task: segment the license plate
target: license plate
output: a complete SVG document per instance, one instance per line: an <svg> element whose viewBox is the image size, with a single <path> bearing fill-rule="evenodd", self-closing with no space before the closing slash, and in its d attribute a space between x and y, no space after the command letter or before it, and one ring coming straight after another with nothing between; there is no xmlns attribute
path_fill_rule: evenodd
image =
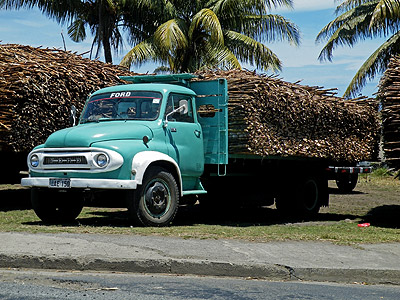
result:
<svg viewBox="0 0 400 300"><path fill-rule="evenodd" d="M66 178L50 178L49 181L49 187L52 188L70 188L70 182L71 182L69 178L65 179Z"/></svg>

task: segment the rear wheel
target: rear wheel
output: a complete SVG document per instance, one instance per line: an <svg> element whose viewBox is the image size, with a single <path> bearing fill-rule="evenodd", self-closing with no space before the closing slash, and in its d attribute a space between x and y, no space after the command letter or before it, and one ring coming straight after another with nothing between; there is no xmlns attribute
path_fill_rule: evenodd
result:
<svg viewBox="0 0 400 300"><path fill-rule="evenodd" d="M315 178L308 178L303 184L300 188L300 192L299 199L297 206L303 215L316 215L319 211L322 204L322 184Z"/></svg>
<svg viewBox="0 0 400 300"><path fill-rule="evenodd" d="M341 192L345 193L349 193L352 191L353 191L357 184L358 180L358 174L339 174L336 179L336 182L337 186Z"/></svg>
<svg viewBox="0 0 400 300"><path fill-rule="evenodd" d="M299 184L294 186L294 188L290 188L286 187L276 198L276 206L279 211L286 215L308 217L315 216L319 212L321 205L328 205L328 193L327 180L318 179L314 177L308 177Z"/></svg>
<svg viewBox="0 0 400 300"><path fill-rule="evenodd" d="M83 193L80 191L73 191L57 190L47 189L31 188L31 200L32 206L36 214L43 222L52 223L61 223L74 221L78 216L82 210L84 202Z"/></svg>
<svg viewBox="0 0 400 300"><path fill-rule="evenodd" d="M128 204L128 209L130 218L147 226L166 226L170 224L174 218L177 212L179 203L179 190L175 179L172 174L159 167L149 167L143 180L143 184L135 191L133 193L129 193Z"/></svg>

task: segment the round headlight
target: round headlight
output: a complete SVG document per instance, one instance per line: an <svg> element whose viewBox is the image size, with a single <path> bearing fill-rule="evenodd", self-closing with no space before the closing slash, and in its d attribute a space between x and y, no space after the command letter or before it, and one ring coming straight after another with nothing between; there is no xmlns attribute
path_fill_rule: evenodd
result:
<svg viewBox="0 0 400 300"><path fill-rule="evenodd" d="M100 167L105 167L108 163L108 157L104 154L99 154L98 156L97 154L96 160L96 164Z"/></svg>
<svg viewBox="0 0 400 300"><path fill-rule="evenodd" d="M30 163L32 167L38 167L39 163L39 157L35 154L31 156L30 159Z"/></svg>

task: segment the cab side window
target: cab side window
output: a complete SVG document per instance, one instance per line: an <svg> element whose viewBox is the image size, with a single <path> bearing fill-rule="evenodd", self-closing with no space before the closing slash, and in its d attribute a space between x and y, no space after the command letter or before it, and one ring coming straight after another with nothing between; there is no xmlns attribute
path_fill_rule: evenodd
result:
<svg viewBox="0 0 400 300"><path fill-rule="evenodd" d="M184 122L193 123L194 121L192 106L192 96L188 95L178 94L171 93L168 98L166 110L166 115L173 111L173 110L178 108L182 105L184 101L187 101L188 105L188 110L186 111L178 111L168 117L168 121Z"/></svg>

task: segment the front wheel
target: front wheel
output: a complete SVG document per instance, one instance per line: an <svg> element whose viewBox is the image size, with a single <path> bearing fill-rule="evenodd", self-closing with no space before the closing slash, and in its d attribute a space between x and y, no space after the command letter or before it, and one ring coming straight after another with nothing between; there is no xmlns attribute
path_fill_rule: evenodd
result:
<svg viewBox="0 0 400 300"><path fill-rule="evenodd" d="M130 218L141 223L146 226L166 226L170 224L174 218L177 212L179 204L179 190L175 179L172 174L159 167L150 167L146 172L142 186L132 193L129 193L128 204L128 209Z"/></svg>
<svg viewBox="0 0 400 300"><path fill-rule="evenodd" d="M32 206L36 214L43 222L50 223L65 223L74 221L78 216L82 210L84 203L83 193L79 191L73 191L57 190L47 189L31 188L31 200Z"/></svg>

